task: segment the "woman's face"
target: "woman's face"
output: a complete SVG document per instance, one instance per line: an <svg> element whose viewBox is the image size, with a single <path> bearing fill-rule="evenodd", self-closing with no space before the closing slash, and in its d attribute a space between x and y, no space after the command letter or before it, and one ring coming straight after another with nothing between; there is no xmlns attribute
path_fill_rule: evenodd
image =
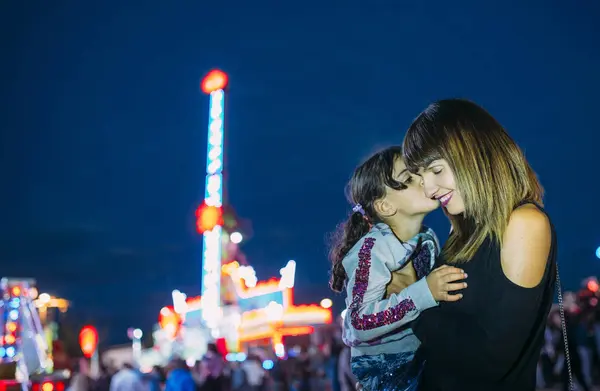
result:
<svg viewBox="0 0 600 391"><path fill-rule="evenodd" d="M421 168L418 174L422 177L424 191L426 196L432 199L438 200L446 211L451 215L458 215L464 213L465 209L464 202L457 188L454 175L448 163L445 159L440 159L434 161L424 168Z"/></svg>
<svg viewBox="0 0 600 391"><path fill-rule="evenodd" d="M409 216L425 214L431 212L439 207L439 202L428 197L424 196L423 189L421 185L419 176L411 174L407 169L403 159L396 159L394 166L393 175L395 179L405 185L407 189L399 190L395 190L387 187L385 199L394 211L394 213L399 213L405 216Z"/></svg>

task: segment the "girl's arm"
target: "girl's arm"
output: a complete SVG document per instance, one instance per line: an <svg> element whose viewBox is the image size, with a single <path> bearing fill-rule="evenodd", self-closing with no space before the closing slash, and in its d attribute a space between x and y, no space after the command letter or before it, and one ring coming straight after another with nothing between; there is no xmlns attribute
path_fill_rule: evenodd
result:
<svg viewBox="0 0 600 391"><path fill-rule="evenodd" d="M374 340L412 321L424 310L437 305L424 278L409 286L397 294L392 294L389 298L385 299L387 285L393 277L385 262L392 263L393 257L411 257L412 251L405 247L395 251L405 251L400 254L394 254L390 246L386 241L397 239L378 235L377 236L364 238L360 250L354 256L357 263L354 272L350 276L347 288L348 294L352 299L346 315L348 319L345 323L350 328L347 342L353 345Z"/></svg>

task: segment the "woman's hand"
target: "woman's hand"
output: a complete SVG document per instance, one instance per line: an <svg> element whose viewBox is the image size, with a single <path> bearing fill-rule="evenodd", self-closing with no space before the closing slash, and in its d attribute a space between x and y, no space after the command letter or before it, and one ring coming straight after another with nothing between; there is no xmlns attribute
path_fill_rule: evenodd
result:
<svg viewBox="0 0 600 391"><path fill-rule="evenodd" d="M391 294L398 294L407 287L417 281L417 276L412 261L400 269L392 273L392 278L386 287L386 299L390 297Z"/></svg>

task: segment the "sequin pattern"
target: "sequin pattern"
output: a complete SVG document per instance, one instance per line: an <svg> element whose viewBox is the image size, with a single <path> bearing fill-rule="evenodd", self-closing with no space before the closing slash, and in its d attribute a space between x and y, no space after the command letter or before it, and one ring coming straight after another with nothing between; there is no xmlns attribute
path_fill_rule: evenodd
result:
<svg viewBox="0 0 600 391"><path fill-rule="evenodd" d="M414 302L409 298L403 300L396 305L383 311L371 314L360 315L359 310L368 287L369 277L369 272L371 264L371 255L376 239L374 238L365 238L364 242L358 254L359 261L355 277L355 281L352 292L353 300L349 309L352 326L358 330L369 330L391 324L400 320L409 312L416 309Z"/></svg>
<svg viewBox="0 0 600 391"><path fill-rule="evenodd" d="M432 259L432 253L430 247L427 243L423 243L423 244L416 255L413 261L413 265L418 279L420 279L428 275L431 269Z"/></svg>
<svg viewBox="0 0 600 391"><path fill-rule="evenodd" d="M412 391L417 389L423 366L423 361L415 360L414 353L400 353L398 354L387 354L358 356L352 358L351 367L353 373L357 378L364 390L375 391Z"/></svg>

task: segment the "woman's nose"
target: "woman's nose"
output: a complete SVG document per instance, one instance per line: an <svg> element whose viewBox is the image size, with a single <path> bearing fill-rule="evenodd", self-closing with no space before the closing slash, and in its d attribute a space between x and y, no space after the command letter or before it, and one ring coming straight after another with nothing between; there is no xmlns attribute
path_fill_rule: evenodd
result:
<svg viewBox="0 0 600 391"><path fill-rule="evenodd" d="M429 198L434 198L437 190L437 187L435 186L426 179L424 177L421 182L422 188L423 186L424 194Z"/></svg>

